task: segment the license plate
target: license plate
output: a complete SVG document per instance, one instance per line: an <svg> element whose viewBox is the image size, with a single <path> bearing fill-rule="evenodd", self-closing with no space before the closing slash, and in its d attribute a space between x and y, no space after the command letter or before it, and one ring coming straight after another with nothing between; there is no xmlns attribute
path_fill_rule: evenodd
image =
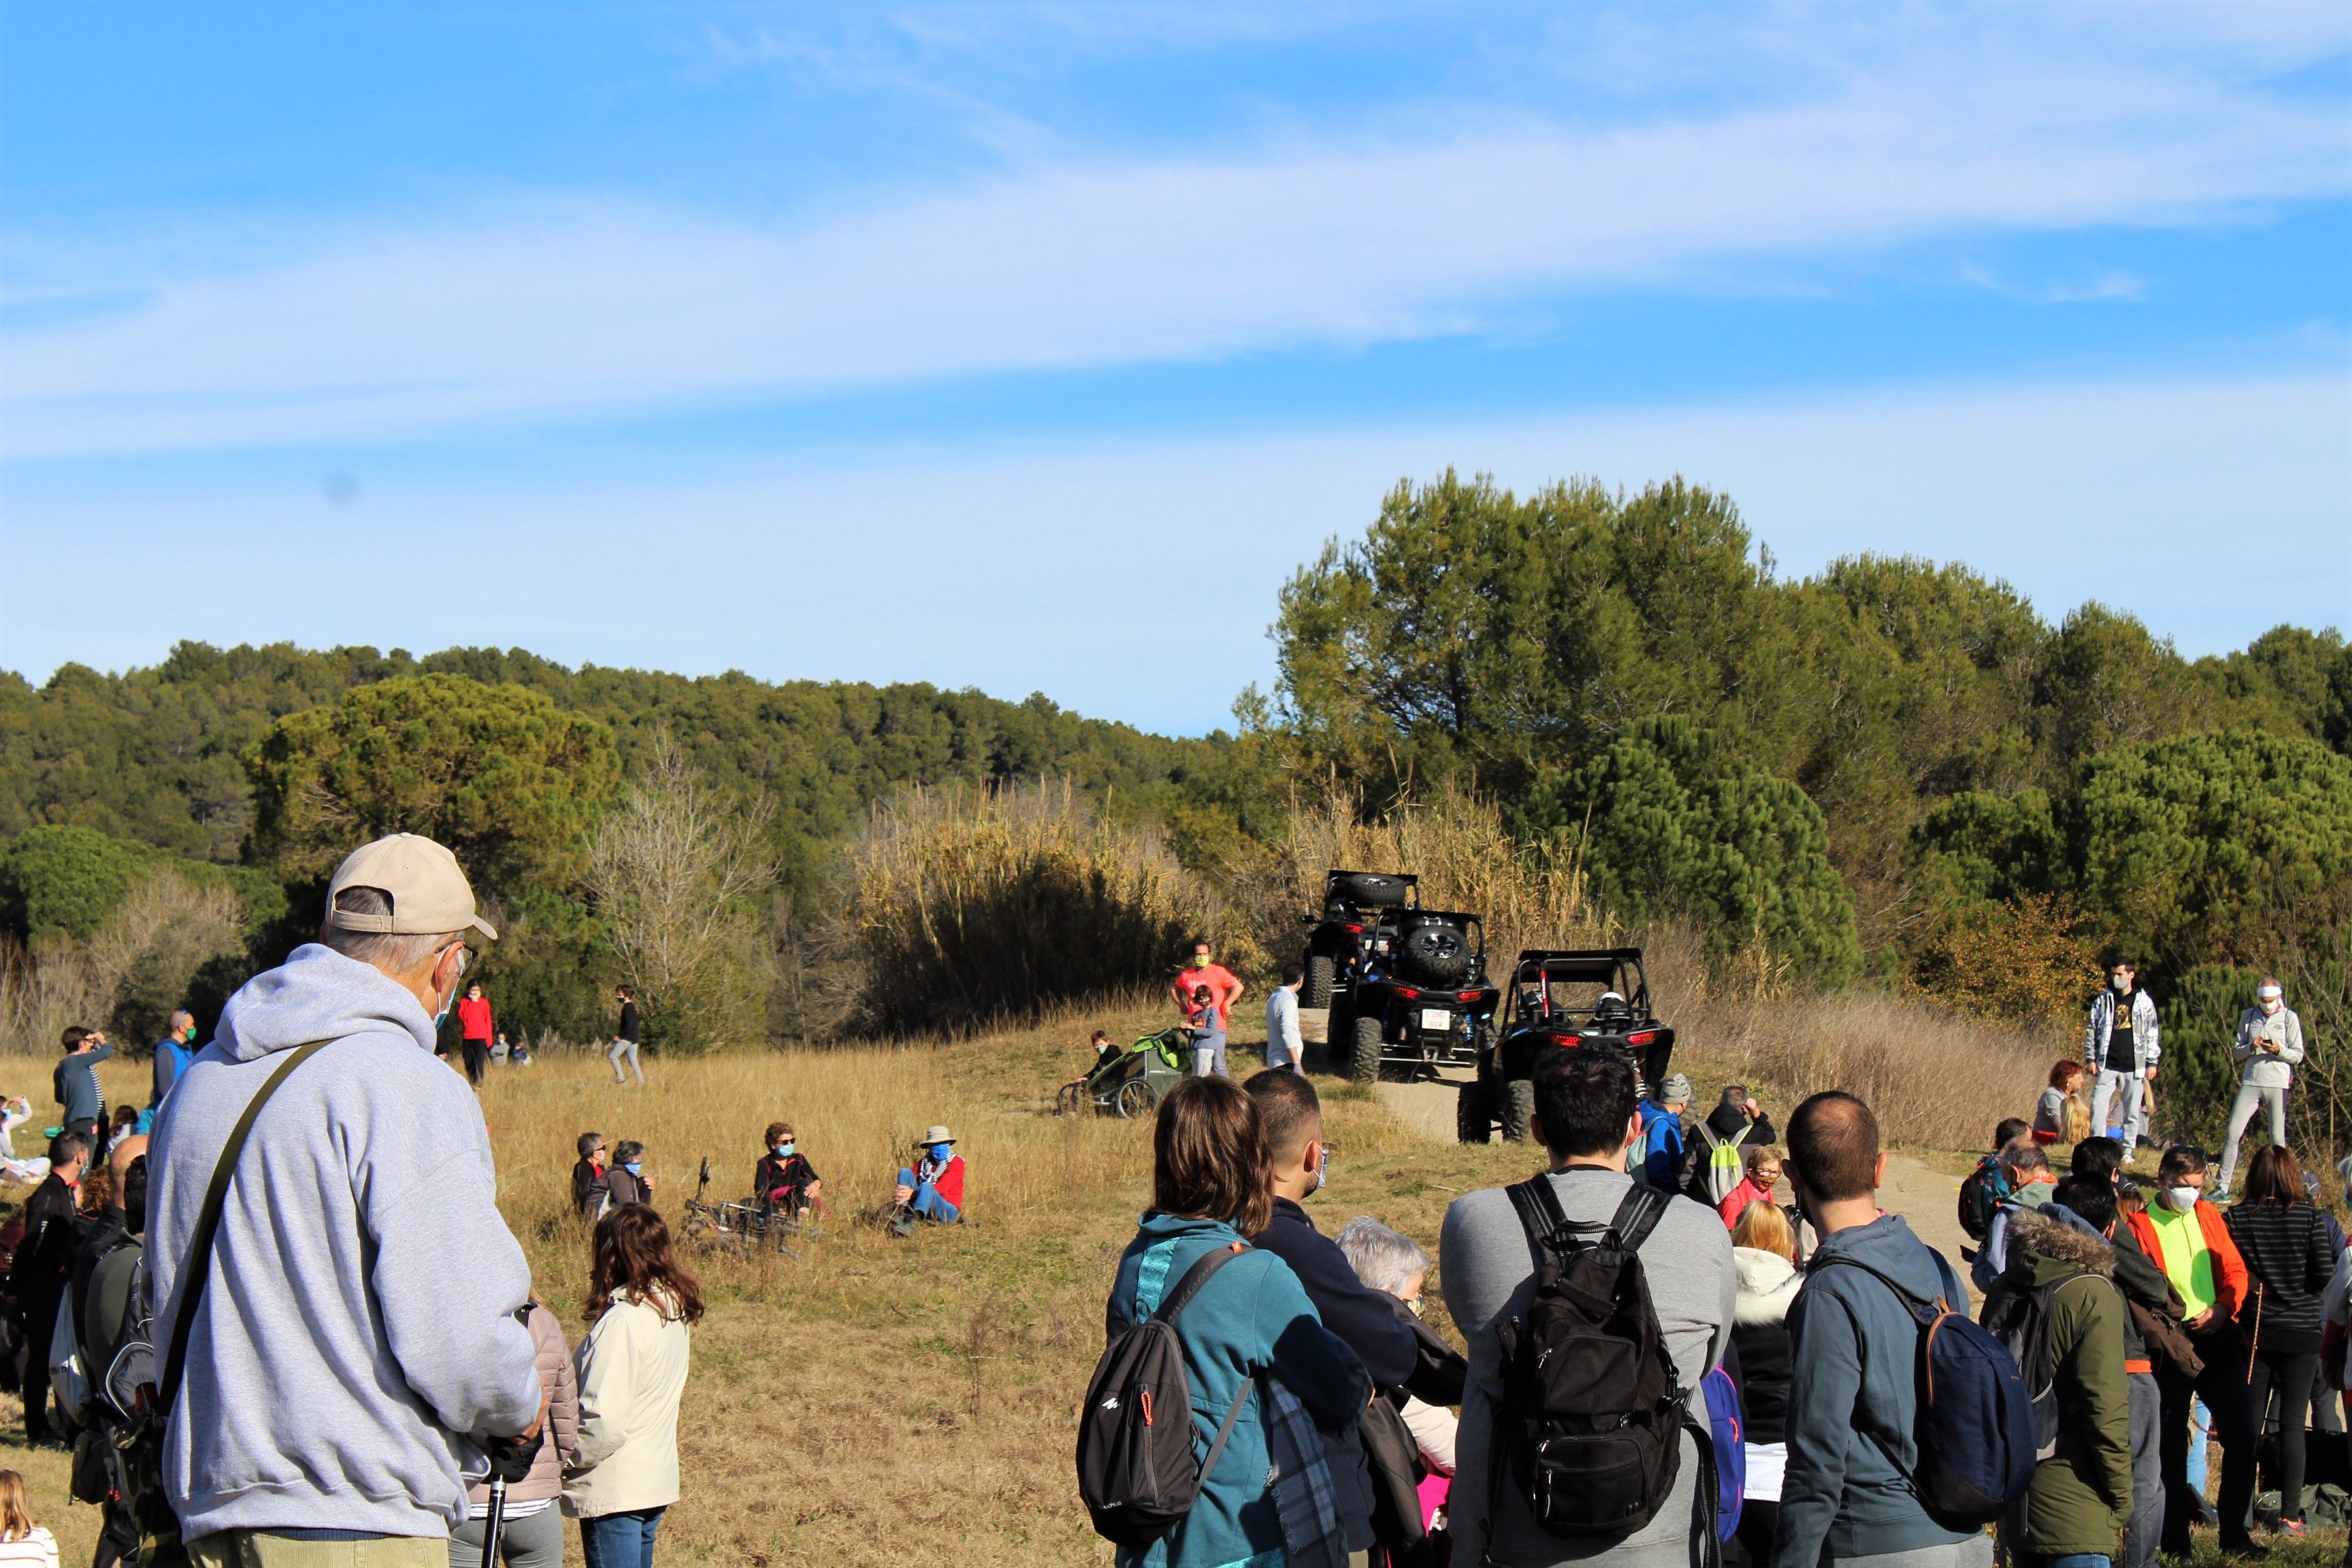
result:
<svg viewBox="0 0 2352 1568"><path fill-rule="evenodd" d="M1454 1016L1449 1011L1443 1009L1423 1009L1421 1015L1422 1027L1426 1031L1440 1031L1450 1032L1454 1024Z"/></svg>

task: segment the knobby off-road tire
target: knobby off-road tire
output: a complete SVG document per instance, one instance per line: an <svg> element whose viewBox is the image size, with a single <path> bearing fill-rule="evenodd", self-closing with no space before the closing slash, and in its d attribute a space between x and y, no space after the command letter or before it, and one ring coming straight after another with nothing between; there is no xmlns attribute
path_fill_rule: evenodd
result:
<svg viewBox="0 0 2352 1568"><path fill-rule="evenodd" d="M1141 1079L1134 1079L1121 1086L1114 1097L1114 1108L1121 1118L1130 1119L1151 1115L1157 1097L1150 1084Z"/></svg>
<svg viewBox="0 0 2352 1568"><path fill-rule="evenodd" d="M1378 1081L1381 1072L1381 1058L1382 1047L1381 1020L1377 1016L1360 1016L1351 1020L1351 1050L1346 1065L1346 1075L1351 1081L1368 1083Z"/></svg>
<svg viewBox="0 0 2352 1568"><path fill-rule="evenodd" d="M1507 1080L1504 1087L1504 1101L1501 1111L1503 1139L1515 1142L1524 1142L1528 1138L1529 1121L1534 1106L1533 1084L1530 1079Z"/></svg>
<svg viewBox="0 0 2352 1568"><path fill-rule="evenodd" d="M1300 1005L1308 1008L1329 1008L1331 1002L1337 964L1329 956L1309 955L1305 962L1305 980Z"/></svg>
<svg viewBox="0 0 2352 1568"><path fill-rule="evenodd" d="M1464 1143L1487 1144L1492 1139L1492 1121L1484 1084L1475 1080L1460 1085L1457 1099L1457 1142Z"/></svg>
<svg viewBox="0 0 2352 1568"><path fill-rule="evenodd" d="M1401 966L1407 975L1424 984L1438 986L1455 986L1467 974L1473 954L1467 933L1457 927L1441 922L1418 926L1404 938L1401 946Z"/></svg>
<svg viewBox="0 0 2352 1568"><path fill-rule="evenodd" d="M1402 908L1406 902L1407 886L1400 878L1376 873L1354 873L1340 879L1337 889L1342 897L1363 909Z"/></svg>

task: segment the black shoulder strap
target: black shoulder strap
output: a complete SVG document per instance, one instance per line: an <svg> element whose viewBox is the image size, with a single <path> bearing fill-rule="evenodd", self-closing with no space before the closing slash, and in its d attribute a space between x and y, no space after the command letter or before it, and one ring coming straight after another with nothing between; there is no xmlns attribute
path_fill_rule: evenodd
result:
<svg viewBox="0 0 2352 1568"><path fill-rule="evenodd" d="M1628 1191L1610 1222L1609 1230L1620 1250L1637 1251L1647 1239L1671 1204L1673 1194L1638 1183Z"/></svg>
<svg viewBox="0 0 2352 1568"><path fill-rule="evenodd" d="M258 1113L291 1072L331 1041L320 1040L294 1048L248 1103L224 1145L203 1205L175 1296L173 1335L158 1387L158 1411L169 1411L180 1385L194 1319L210 1276L213 1247L224 1205L243 1149Z"/></svg>
<svg viewBox="0 0 2352 1568"><path fill-rule="evenodd" d="M1248 1247L1243 1243L1233 1243L1214 1248L1195 1261L1180 1279L1152 1316L1152 1320L1171 1324L1213 1274Z"/></svg>
<svg viewBox="0 0 2352 1568"><path fill-rule="evenodd" d="M1506 1189L1525 1231L1538 1271L1564 1251L1577 1232L1599 1234L1622 1250L1639 1250L1668 1207L1673 1194L1636 1182L1627 1192L1606 1226L1570 1221L1565 1215L1549 1176L1540 1175Z"/></svg>

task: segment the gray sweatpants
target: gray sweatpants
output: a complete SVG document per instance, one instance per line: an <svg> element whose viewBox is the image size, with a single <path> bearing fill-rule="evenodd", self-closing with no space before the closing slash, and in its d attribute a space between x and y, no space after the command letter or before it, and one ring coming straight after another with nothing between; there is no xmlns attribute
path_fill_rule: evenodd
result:
<svg viewBox="0 0 2352 1568"><path fill-rule="evenodd" d="M1991 1536L1979 1533L1955 1543L1905 1552L1838 1558L1837 1568L1992 1568L1995 1549Z"/></svg>
<svg viewBox="0 0 2352 1568"><path fill-rule="evenodd" d="M2160 1392L2154 1373L2127 1373L2133 1494L2133 1502L2126 1531L2123 1568L2151 1568L2158 1555L2164 1516L2164 1492L2160 1450L2161 1408Z"/></svg>
<svg viewBox="0 0 2352 1568"><path fill-rule="evenodd" d="M2284 1146L2287 1143L2285 1107L2287 1089L2284 1086L2263 1087L2242 1083L2230 1113L2221 1173L2221 1188L2225 1191L2235 1191L2233 1179L2243 1134L2259 1104L2267 1110L2270 1138L2273 1145Z"/></svg>
<svg viewBox="0 0 2352 1568"><path fill-rule="evenodd" d="M509 1568L562 1568L563 1542L562 1518L559 1507L552 1506L523 1518L509 1518L502 1523L500 1560ZM470 1520L452 1530L448 1544L450 1568L480 1568L487 1521Z"/></svg>
<svg viewBox="0 0 2352 1568"><path fill-rule="evenodd" d="M2092 1103L2092 1136L2105 1136L2111 1126L2125 1129L2126 1149L2131 1148L2130 1136L2140 1109L2143 1079L2138 1070L2123 1071L2103 1068L2099 1070L2095 1084ZM2119 1098L2123 1103L2118 1108L2115 1103Z"/></svg>
<svg viewBox="0 0 2352 1568"><path fill-rule="evenodd" d="M640 1085L646 1081L638 1058L639 1042L616 1038L608 1052L608 1063L613 1066L617 1082L625 1084L628 1077L622 1069L622 1058L625 1052L629 1068L634 1071Z"/></svg>

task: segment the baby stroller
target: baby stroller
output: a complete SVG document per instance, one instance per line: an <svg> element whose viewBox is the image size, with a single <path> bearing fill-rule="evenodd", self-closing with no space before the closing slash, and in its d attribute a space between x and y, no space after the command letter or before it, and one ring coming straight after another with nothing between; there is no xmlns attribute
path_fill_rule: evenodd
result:
<svg viewBox="0 0 2352 1568"><path fill-rule="evenodd" d="M1062 1087L1057 1100L1057 1111L1071 1115L1091 1107L1096 1113L1131 1118L1150 1116L1160 1098L1185 1077L1192 1041L1189 1032L1178 1026L1139 1038L1125 1051L1108 1052L1089 1075Z"/></svg>

